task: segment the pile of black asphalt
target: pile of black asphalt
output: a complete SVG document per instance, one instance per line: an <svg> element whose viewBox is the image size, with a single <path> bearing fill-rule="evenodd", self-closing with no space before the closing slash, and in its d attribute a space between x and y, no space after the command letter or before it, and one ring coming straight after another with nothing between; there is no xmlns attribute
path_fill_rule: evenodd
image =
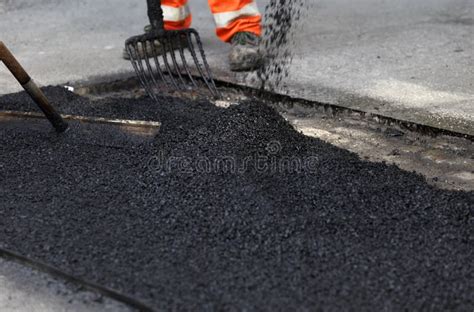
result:
<svg viewBox="0 0 474 312"><path fill-rule="evenodd" d="M217 107L206 101L193 101L163 97L159 105L148 99L107 99L93 102L57 87L48 87L45 92L62 113L161 121L160 135L150 142L118 146L94 144L95 138L70 141L48 131L29 131L0 125L0 246L52 265L71 274L123 292L159 310L376 310L474 310L474 193L440 190L426 183L423 177L388 164L363 161L357 155L297 132L273 109L257 101L248 101L226 109ZM0 109L37 110L24 93L0 97Z"/></svg>

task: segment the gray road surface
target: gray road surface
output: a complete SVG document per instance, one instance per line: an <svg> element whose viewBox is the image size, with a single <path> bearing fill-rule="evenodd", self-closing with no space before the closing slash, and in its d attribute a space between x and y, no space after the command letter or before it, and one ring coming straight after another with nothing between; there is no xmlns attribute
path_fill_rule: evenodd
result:
<svg viewBox="0 0 474 312"><path fill-rule="evenodd" d="M67 284L48 275L31 269L23 265L0 258L0 311L7 312L117 312L130 312L133 310L125 305L91 292L79 289L77 285Z"/></svg>
<svg viewBox="0 0 474 312"><path fill-rule="evenodd" d="M382 1L378 0L319 0L312 2L306 21L296 37L294 44L295 59L285 87L278 92L317 101L335 104L470 134L474 135L474 2L469 0ZM6 42L41 84L60 84L103 79L115 75L131 75L131 66L120 58L124 39L140 32L146 22L145 1L113 0L34 0L0 1L0 28L2 32L0 39ZM194 17L194 26L200 30L214 71L221 80L250 84L248 75L236 75L230 72L226 63L227 45L218 41L214 35L213 23L205 0L191 0ZM0 94L18 90L18 86L4 69L0 67ZM268 0L262 0L258 2L263 9Z"/></svg>

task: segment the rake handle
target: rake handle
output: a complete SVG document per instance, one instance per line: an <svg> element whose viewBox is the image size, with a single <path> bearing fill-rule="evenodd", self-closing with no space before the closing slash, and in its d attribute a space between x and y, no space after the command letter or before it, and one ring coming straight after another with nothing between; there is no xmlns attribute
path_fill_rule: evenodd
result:
<svg viewBox="0 0 474 312"><path fill-rule="evenodd" d="M150 22L151 25L154 30L160 30L160 31L164 30L164 22L163 11L161 7L161 0L147 0L148 15Z"/></svg>
<svg viewBox="0 0 474 312"><path fill-rule="evenodd" d="M68 128L68 124L63 119L57 111L52 107L44 94L31 78L2 41L0 41L0 61L2 61L17 80L39 107L44 114L58 132L64 132Z"/></svg>

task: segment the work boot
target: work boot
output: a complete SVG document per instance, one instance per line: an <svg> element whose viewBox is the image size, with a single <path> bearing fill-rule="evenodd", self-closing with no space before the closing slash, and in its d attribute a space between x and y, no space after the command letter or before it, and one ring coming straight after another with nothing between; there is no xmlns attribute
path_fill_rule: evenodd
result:
<svg viewBox="0 0 474 312"><path fill-rule="evenodd" d="M263 62L263 57L260 51L259 47L260 41L260 37L250 32L238 32L232 37L231 42L232 47L231 51L229 55L229 61L230 67L232 71L249 71L257 69L262 66Z"/></svg>
<svg viewBox="0 0 474 312"><path fill-rule="evenodd" d="M163 54L163 49L161 44L159 41L155 41L154 44L154 51L151 45L147 45L146 50L146 54L144 49L142 45L138 43L138 58L143 59L144 59L146 55L153 57L154 56L158 56ZM181 41L181 47L186 49L189 45L187 40L184 36ZM127 49L125 47L123 50L123 58L127 60L130 60L130 56ZM149 33L152 29L151 25L147 25L143 28L145 33ZM175 41L177 42L173 42L173 47L176 51L179 47L179 42Z"/></svg>

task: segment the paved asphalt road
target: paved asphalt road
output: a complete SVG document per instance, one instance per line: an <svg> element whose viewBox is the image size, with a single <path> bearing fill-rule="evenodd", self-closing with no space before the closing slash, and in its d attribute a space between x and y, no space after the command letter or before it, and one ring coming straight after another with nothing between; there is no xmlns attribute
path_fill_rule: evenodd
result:
<svg viewBox="0 0 474 312"><path fill-rule="evenodd" d="M474 63L474 2L469 0L384 1L376 0L312 0L305 20L292 45L295 59L285 86L280 92L317 101L336 104L471 134L474 134ZM118 74L131 75L131 66L120 58L124 38L140 32L146 22L145 1L113 0L96 1L92 0L0 0L0 19L1 39L7 43L41 84L57 84L98 79ZM220 79L250 84L248 75L234 75L228 69L226 62L227 45L215 39L211 16L204 0L190 1L194 16L194 26L201 31L212 67ZM19 89L4 69L0 70L0 94ZM269 0L260 0L262 11Z"/></svg>
<svg viewBox="0 0 474 312"><path fill-rule="evenodd" d="M62 136L55 135L44 121L34 122L0 123L0 240L0 246L43 262L86 280L114 289L139 300L159 311L312 311L316 307L329 311L350 311L356 307L363 311L472 311L474 307L474 281L472 260L474 255L474 193L442 190L428 184L423 177L388 164L364 161L353 153L299 133L279 114L262 103L250 101L224 109L207 102L165 98L158 104L149 99L105 99L93 102L57 87L47 89L46 93L63 113L119 118L148 119L162 122L159 136L146 144L136 145L122 128L93 130L84 126L75 127ZM0 109L33 109L25 94L0 97ZM123 139L123 143L113 141L103 142L108 133Z"/></svg>

